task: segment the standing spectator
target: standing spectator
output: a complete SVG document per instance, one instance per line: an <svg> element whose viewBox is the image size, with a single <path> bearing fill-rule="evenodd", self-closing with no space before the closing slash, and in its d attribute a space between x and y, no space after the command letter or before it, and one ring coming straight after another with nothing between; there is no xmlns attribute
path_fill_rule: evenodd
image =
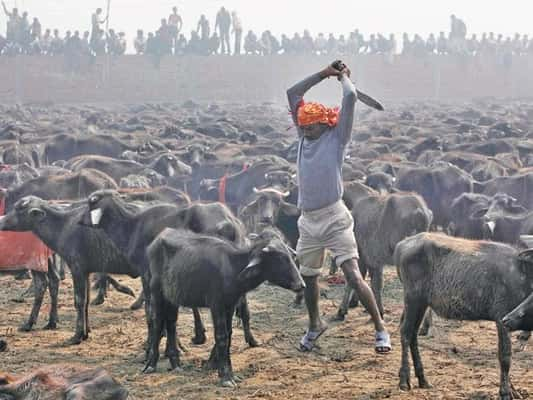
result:
<svg viewBox="0 0 533 400"><path fill-rule="evenodd" d="M267 30L262 35L260 40L259 43L259 49L262 55L271 55L273 52L270 39L270 36Z"/></svg>
<svg viewBox="0 0 533 400"><path fill-rule="evenodd" d="M42 31L42 27L40 22L38 18L35 17L33 20L31 27L31 39L33 40L37 40L41 38Z"/></svg>
<svg viewBox="0 0 533 400"><path fill-rule="evenodd" d="M338 48L336 39L332 33L330 33L328 39L327 47L327 51L328 55L333 55L337 54Z"/></svg>
<svg viewBox="0 0 533 400"><path fill-rule="evenodd" d="M168 24L166 19L161 19L161 25L158 31L159 40L159 44L161 55L167 55L172 54L172 48L173 40L170 26Z"/></svg>
<svg viewBox="0 0 533 400"><path fill-rule="evenodd" d="M209 46L207 50L207 54L209 55L213 54L217 54L221 44L221 40L216 31L215 31L211 37L209 42Z"/></svg>
<svg viewBox="0 0 533 400"><path fill-rule="evenodd" d="M50 29L46 29L46 30L40 41L40 45L39 46L41 50L42 54L50 55L51 47L52 40L51 31Z"/></svg>
<svg viewBox="0 0 533 400"><path fill-rule="evenodd" d="M3 0L2 5L5 15L9 18L7 23L6 36L6 40L9 42L18 42L19 39L18 36L20 21L20 17L18 13L18 8L13 8L11 14L8 10Z"/></svg>
<svg viewBox="0 0 533 400"><path fill-rule="evenodd" d="M314 47L318 55L323 55L327 53L327 41L323 33L319 33L317 38L315 40Z"/></svg>
<svg viewBox="0 0 533 400"><path fill-rule="evenodd" d="M19 23L18 41L24 51L27 51L30 45L31 41L31 30L30 23L28 17L28 13L24 12L21 17Z"/></svg>
<svg viewBox="0 0 533 400"><path fill-rule="evenodd" d="M107 18L101 19L101 16L103 11L101 8L97 8L95 12L95 13L92 14L91 21L91 44L92 46L94 41L95 41L101 37L100 30L101 30L100 25L106 22L108 18L108 16L105 17Z"/></svg>
<svg viewBox="0 0 533 400"><path fill-rule="evenodd" d="M143 30L138 29L140 30L137 30L137 35L134 41L134 47L137 55L141 55L145 53L146 51L146 39L145 39Z"/></svg>
<svg viewBox="0 0 533 400"><path fill-rule="evenodd" d="M184 55L186 51L187 47L188 44L184 34L180 34L176 42L175 47L175 55Z"/></svg>
<svg viewBox="0 0 533 400"><path fill-rule="evenodd" d="M340 35L338 40L337 43L337 50L338 54L342 55L346 54L347 44L346 40L344 35Z"/></svg>
<svg viewBox="0 0 533 400"><path fill-rule="evenodd" d="M478 41L477 36L476 34L473 34L469 41L468 39L467 45L467 49L469 54L473 56L477 55L479 52L479 47L480 45Z"/></svg>
<svg viewBox="0 0 533 400"><path fill-rule="evenodd" d="M448 53L448 40L445 35L444 32L440 32L440 34L437 43L437 53L440 55L444 55Z"/></svg>
<svg viewBox="0 0 533 400"><path fill-rule="evenodd" d="M117 47L119 56L120 55L124 55L126 51L127 47L126 36L124 32L119 32L118 37L118 43L117 41L118 46Z"/></svg>
<svg viewBox="0 0 533 400"><path fill-rule="evenodd" d="M172 46L175 47L176 43L176 42L181 31L183 25L183 21L181 16L178 13L177 7L173 7L172 10L172 14L169 15L168 20L168 24L171 36L172 36Z"/></svg>
<svg viewBox="0 0 533 400"><path fill-rule="evenodd" d="M221 42L221 54L231 54L230 45L230 37L231 17L230 13L224 8L226 7L222 7L217 14L216 19L215 27L215 31L218 29ZM227 53L225 52L227 48Z"/></svg>
<svg viewBox="0 0 533 400"><path fill-rule="evenodd" d="M314 45L314 41L309 31L304 29L304 33L302 39L302 47L303 51L307 54L313 54L315 51Z"/></svg>
<svg viewBox="0 0 533 400"><path fill-rule="evenodd" d="M292 41L292 48L295 53L299 54L303 53L303 44L302 39L299 34L300 33L295 33L291 41Z"/></svg>
<svg viewBox="0 0 533 400"><path fill-rule="evenodd" d="M200 35L200 39L204 41L208 41L210 37L210 27L209 22L204 14L202 14L198 23L197 30L197 31Z"/></svg>
<svg viewBox="0 0 533 400"><path fill-rule="evenodd" d="M201 50L201 40L199 35L197 31L192 31L191 33L191 37L188 44L187 43L186 53L188 54L192 54L197 55L195 54L200 54Z"/></svg>
<svg viewBox="0 0 533 400"><path fill-rule="evenodd" d="M235 38L234 51L234 55L240 55L241 51L242 31L243 33L242 23L236 11L232 11L232 33L234 34Z"/></svg>
<svg viewBox="0 0 533 400"><path fill-rule="evenodd" d="M51 43L50 50L50 54L55 55L57 55L62 54L64 45L63 41L59 35L59 32L56 28L53 32L53 37Z"/></svg>
<svg viewBox="0 0 533 400"><path fill-rule="evenodd" d="M96 33L91 45L93 51L96 56L98 56L105 55L106 51L106 40L105 33L103 29L99 29Z"/></svg>
<svg viewBox="0 0 533 400"><path fill-rule="evenodd" d="M437 43L434 33L430 34L426 42L426 51L430 54L434 54L436 50L437 46Z"/></svg>
<svg viewBox="0 0 533 400"><path fill-rule="evenodd" d="M466 24L462 20L458 18L454 15L451 15L451 24L450 41L449 46L452 51L457 54L464 54L466 47L466 37L467 31Z"/></svg>
<svg viewBox="0 0 533 400"><path fill-rule="evenodd" d="M293 52L291 39L289 39L287 35L283 34L282 33L281 44L281 49L282 49L284 54L289 54Z"/></svg>

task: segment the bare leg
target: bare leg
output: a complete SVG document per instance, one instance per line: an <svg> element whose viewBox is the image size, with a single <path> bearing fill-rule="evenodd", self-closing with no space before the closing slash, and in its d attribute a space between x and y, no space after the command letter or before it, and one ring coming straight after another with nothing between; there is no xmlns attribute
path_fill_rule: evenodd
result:
<svg viewBox="0 0 533 400"><path fill-rule="evenodd" d="M352 259L344 262L341 266L346 278L347 282L356 292L359 298L371 316L376 331L380 332L385 330L384 323L382 319L374 296L370 288L364 280L359 270L356 259Z"/></svg>
<svg viewBox="0 0 533 400"><path fill-rule="evenodd" d="M321 320L320 315L319 305L320 291L318 281L319 276L306 277L303 277L306 287L304 290L304 297L307 308L309 319L309 331L315 332L320 331L324 328L326 324Z"/></svg>

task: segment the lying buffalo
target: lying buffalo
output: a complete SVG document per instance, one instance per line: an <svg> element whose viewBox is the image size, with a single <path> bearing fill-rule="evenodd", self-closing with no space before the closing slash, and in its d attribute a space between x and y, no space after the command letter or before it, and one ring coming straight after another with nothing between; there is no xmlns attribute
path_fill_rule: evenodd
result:
<svg viewBox="0 0 533 400"><path fill-rule="evenodd" d="M401 329L402 362L400 372L400 389L410 390L410 372L408 356L410 350L420 388L429 388L430 384L426 380L418 348L417 333L427 308L431 307L439 316L450 319L476 321L480 320L495 321L498 332L498 356L501 370L500 389L500 399L507 400L512 398L509 374L511 362L511 342L509 332L502 322L502 318L521 303L531 293L533 282L533 249L520 252L508 245L494 242L476 241L454 238L440 234L422 233L404 240L397 245L394 256L399 276L404 288L404 312L402 316Z"/></svg>
<svg viewBox="0 0 533 400"><path fill-rule="evenodd" d="M70 400L124 400L128 398L128 391L113 378L108 372L101 368L92 368L70 365L53 365L40 368L33 372L20 376L11 375L0 372L0 399L5 400L57 400L61 399Z"/></svg>

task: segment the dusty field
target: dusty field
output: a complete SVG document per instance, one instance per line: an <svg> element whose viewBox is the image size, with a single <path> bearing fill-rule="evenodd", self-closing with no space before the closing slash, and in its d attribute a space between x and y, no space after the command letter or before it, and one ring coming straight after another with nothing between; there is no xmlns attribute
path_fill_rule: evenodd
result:
<svg viewBox="0 0 533 400"><path fill-rule="evenodd" d="M9 352L0 354L0 369L12 372L21 372L43 364L70 362L104 366L129 389L132 399L409 399L495 399L498 392L499 372L496 353L496 332L492 323L458 323L436 319L434 337L420 339L421 350L428 379L435 386L431 391L414 389L411 393L402 393L397 389L400 352L398 325L401 311L401 287L392 269L387 272L385 294L388 322L393 338L393 354L380 357L373 352L373 331L368 316L359 309L351 310L346 322L331 327L321 340L319 349L311 354L301 354L295 349L306 325L306 310L287 307L293 298L291 293L265 285L250 295L253 330L262 347L251 349L245 345L240 327L235 327L232 351L234 371L244 379L239 388L234 390L218 388L216 373L205 373L201 367L213 342L210 317L207 312L203 312L208 331L208 344L201 346L189 345L192 334L192 315L187 309L181 313L178 327L181 340L188 350L182 357L185 371L179 375L166 372L167 362L162 358L157 375L141 375L141 349L145 334L143 311L130 311L128 307L132 300L111 290L105 305L90 308L91 338L80 346L64 348L57 345L72 335L74 319L71 281L67 277L60 290L60 328L53 332L40 330L48 311L47 299L35 332L21 334L15 330L30 311L31 299L21 304L9 301L29 286L29 281L18 282L7 276L0 277L0 336L8 335ZM522 394L522 398L533 398L533 357L528 349L513 356L512 375L514 385ZM333 315L340 300L341 288L328 286L324 281L325 295L321 304L324 315ZM124 278L120 281L139 289L139 282Z"/></svg>

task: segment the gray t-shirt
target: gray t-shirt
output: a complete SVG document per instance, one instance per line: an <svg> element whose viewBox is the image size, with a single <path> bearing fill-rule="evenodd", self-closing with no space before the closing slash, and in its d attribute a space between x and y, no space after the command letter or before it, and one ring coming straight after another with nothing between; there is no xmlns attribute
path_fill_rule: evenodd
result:
<svg viewBox="0 0 533 400"><path fill-rule="evenodd" d="M298 207L304 211L311 211L326 207L340 200L343 195L342 167L344 158L345 146L350 142L353 124L355 104L357 97L355 88L350 79L345 76L341 79L343 90L342 106L337 125L325 131L318 139L312 140L304 137L302 132L297 123L297 110L306 92L324 79L317 73L296 84L287 91L290 109L300 137L297 162L299 191L298 196Z"/></svg>

